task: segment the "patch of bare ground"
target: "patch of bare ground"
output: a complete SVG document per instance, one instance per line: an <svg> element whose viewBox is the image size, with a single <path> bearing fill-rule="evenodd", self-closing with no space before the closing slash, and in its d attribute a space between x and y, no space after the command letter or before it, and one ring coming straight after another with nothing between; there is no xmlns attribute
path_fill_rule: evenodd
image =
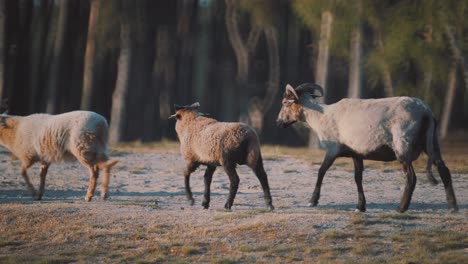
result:
<svg viewBox="0 0 468 264"><path fill-rule="evenodd" d="M111 197L106 202L99 199L99 191L92 202L83 202L88 182L87 171L78 163L53 164L49 170L44 200L38 202L31 199L19 174L20 163L10 158L8 152L0 149L0 263L173 263L283 263L296 262L321 263L468 263L468 225L467 221L468 181L468 154L455 147L453 152L444 148L445 159L453 174L454 186L461 212L454 214L448 213L443 185L431 186L420 169L417 185L409 211L402 214L396 212L404 187L404 178L397 163L368 163L364 175L364 187L368 205L368 213L354 213L357 195L351 163L344 159L338 160L325 177L319 206L314 208L306 207L314 186L316 174L323 154L319 151L271 146L264 146L265 165L269 178L276 211L266 211L259 182L247 167L239 166L240 186L232 211L222 210L228 191L228 178L220 168L213 177L211 207L207 211L201 208L203 188L203 168L192 175L192 188L196 202L193 208L187 204L183 186L183 170L185 165L177 150L177 142L164 142L156 144L128 144L113 148L112 157L120 161L113 171L109 190ZM33 182L37 187L39 180L37 166L30 170ZM424 168L423 159L415 167Z"/></svg>

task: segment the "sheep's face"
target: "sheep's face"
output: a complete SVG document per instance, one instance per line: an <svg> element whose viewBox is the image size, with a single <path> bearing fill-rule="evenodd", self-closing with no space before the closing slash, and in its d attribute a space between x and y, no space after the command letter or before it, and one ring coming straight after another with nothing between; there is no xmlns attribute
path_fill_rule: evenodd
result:
<svg viewBox="0 0 468 264"><path fill-rule="evenodd" d="M285 91L282 102L282 106L277 119L277 126L284 128L289 126L298 121L301 121L301 117L303 114L303 109L299 101L299 97L292 87L288 84Z"/></svg>

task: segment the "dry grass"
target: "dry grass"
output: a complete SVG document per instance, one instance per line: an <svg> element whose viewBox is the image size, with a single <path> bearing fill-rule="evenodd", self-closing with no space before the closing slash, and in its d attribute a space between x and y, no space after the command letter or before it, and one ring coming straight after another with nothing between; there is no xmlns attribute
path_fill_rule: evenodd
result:
<svg viewBox="0 0 468 264"><path fill-rule="evenodd" d="M0 202L0 263L189 263L397 263L468 263L468 233L466 209L457 214L450 215L444 210L418 210L402 214L384 210L373 210L367 213L356 213L340 209L326 208L311 209L302 207L288 208L289 205L272 212L256 209L239 209L229 212L216 208L205 210L198 207L180 208L152 202L135 200L125 201L111 199L110 201L88 203L50 200L45 202ZM276 160L292 158L319 165L324 152L298 148L263 146L265 159ZM167 142L146 144L134 143L116 146L112 155L122 156L148 152L178 152L178 142ZM453 149L444 148L445 159L453 173L468 171L468 153L458 146ZM365 162L370 166L385 170L399 170L399 164ZM138 164L132 165L123 170L134 174L147 173L147 168ZM336 165L339 169L352 171L352 164L346 159L340 159ZM290 176L300 171L293 168L284 168L283 172ZM222 198L214 196L213 200Z"/></svg>

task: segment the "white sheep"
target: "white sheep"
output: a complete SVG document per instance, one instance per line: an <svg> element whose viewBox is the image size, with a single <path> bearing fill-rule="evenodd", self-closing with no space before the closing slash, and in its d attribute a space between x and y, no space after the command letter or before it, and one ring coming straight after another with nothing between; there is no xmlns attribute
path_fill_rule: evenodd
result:
<svg viewBox="0 0 468 264"><path fill-rule="evenodd" d="M202 205L205 209L209 208L210 198L210 187L213 174L217 166L223 166L225 171L229 177L230 183L230 189L228 198L224 208L231 209L235 196L237 192L240 180L235 169L237 164L241 165L245 164L253 170L260 182L263 189L265 201L268 209L273 210L272 200L268 182L267 175L264 169L260 148L260 143L257 135L253 128L243 123L217 122L217 120L210 118L204 116L198 112L199 103L195 103L189 106L181 106L175 105L176 113L169 118L176 119L176 130L180 143L180 150L187 163L187 166L184 174L186 194L191 205L194 205L194 201L190 186L190 174L194 171L201 165L206 165L207 167L204 177L205 190Z"/></svg>
<svg viewBox="0 0 468 264"><path fill-rule="evenodd" d="M437 123L434 115L426 103L417 98L407 97L398 97L378 99L343 99L336 103L328 105L317 102L315 98L323 95L323 89L315 84L307 83L301 85L295 89L288 84L282 101L282 107L277 118L277 126L286 127L297 121L306 122L317 135L321 146L326 152L324 160L319 170L317 181L311 200L311 206L316 206L320 196L320 189L324 175L337 157L349 157L353 158L355 169L355 180L358 188L359 198L357 207L359 211L366 211L366 203L362 185L363 160L393 161L397 160L402 164L407 180L399 211L403 212L407 210L416 184L416 176L411 162L416 160L423 151L428 155L427 176L432 183L437 183L431 172L432 164L436 165L443 182L449 207L454 211L458 210L450 173L441 156L439 140L437 134ZM319 95L314 93L318 91Z"/></svg>
<svg viewBox="0 0 468 264"><path fill-rule="evenodd" d="M34 114L27 116L12 116L4 114L0 115L0 144L4 146L22 162L21 173L28 188L36 200L40 200L44 193L45 180L48 168L51 163L69 160L75 158L90 170L90 182L85 200L90 201L93 197L100 168L104 171L101 198L106 199L108 195L108 189L110 169L118 161L108 159L108 149L107 145L108 135L108 124L104 117L96 113L88 111L74 111L57 115L41 114ZM31 183L27 174L27 169L37 162L41 162L40 175L40 186L38 194Z"/></svg>

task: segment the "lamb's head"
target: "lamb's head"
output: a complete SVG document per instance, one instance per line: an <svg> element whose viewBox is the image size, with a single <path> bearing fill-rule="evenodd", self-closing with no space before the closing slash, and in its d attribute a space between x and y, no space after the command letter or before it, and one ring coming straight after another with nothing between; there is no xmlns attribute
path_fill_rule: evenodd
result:
<svg viewBox="0 0 468 264"><path fill-rule="evenodd" d="M197 102L191 105L187 105L183 106L175 104L174 106L175 110L175 114L172 115L168 118L171 119L182 120L187 116L194 116L198 115L198 109L200 106L201 105Z"/></svg>
<svg viewBox="0 0 468 264"><path fill-rule="evenodd" d="M5 144L12 141L14 136L15 135L10 132L12 131L16 128L17 124L17 117L13 119L13 116L10 116L5 113L2 114L0 114L0 144Z"/></svg>
<svg viewBox="0 0 468 264"><path fill-rule="evenodd" d="M289 126L294 123L298 121L304 121L303 106L303 100L307 97L311 97L312 99L323 96L323 89L319 85L311 83L305 83L294 89L291 85L287 84L286 87L282 102L282 106L277 119L277 126L284 128ZM315 93L317 90L320 94Z"/></svg>

